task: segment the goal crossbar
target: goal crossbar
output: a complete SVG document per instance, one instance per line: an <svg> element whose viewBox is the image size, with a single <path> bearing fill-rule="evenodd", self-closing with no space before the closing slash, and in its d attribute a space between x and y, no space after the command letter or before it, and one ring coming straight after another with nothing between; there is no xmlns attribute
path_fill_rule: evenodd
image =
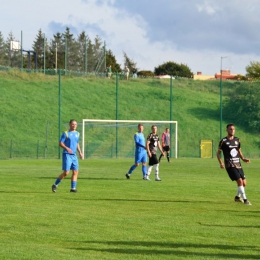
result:
<svg viewBox="0 0 260 260"><path fill-rule="evenodd" d="M149 124L174 124L175 126L175 134L174 139L175 145L175 158L178 158L178 121L163 121L145 120L111 120L93 119L83 119L82 122L82 150L83 158L84 160L85 150L85 143L84 145L85 139L85 123L91 123L89 122L96 123L135 123L140 124L138 123Z"/></svg>

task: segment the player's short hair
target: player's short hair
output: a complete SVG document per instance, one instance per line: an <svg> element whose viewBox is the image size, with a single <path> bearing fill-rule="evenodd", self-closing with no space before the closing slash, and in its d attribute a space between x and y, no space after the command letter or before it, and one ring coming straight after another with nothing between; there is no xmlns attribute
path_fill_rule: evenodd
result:
<svg viewBox="0 0 260 260"><path fill-rule="evenodd" d="M156 126L156 125L152 125L151 129L158 126Z"/></svg>
<svg viewBox="0 0 260 260"><path fill-rule="evenodd" d="M234 124L233 123L228 123L230 124L227 124L226 128L227 130L230 126L234 126Z"/></svg>
<svg viewBox="0 0 260 260"><path fill-rule="evenodd" d="M139 125L138 123L138 127L142 126L144 125L140 123Z"/></svg>
<svg viewBox="0 0 260 260"><path fill-rule="evenodd" d="M70 124L75 121L76 123L78 122L74 119L72 119L69 121L69 125Z"/></svg>

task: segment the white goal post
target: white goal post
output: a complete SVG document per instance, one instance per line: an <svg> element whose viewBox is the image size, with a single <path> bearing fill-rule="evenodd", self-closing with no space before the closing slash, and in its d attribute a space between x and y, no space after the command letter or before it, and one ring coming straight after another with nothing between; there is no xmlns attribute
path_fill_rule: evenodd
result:
<svg viewBox="0 0 260 260"><path fill-rule="evenodd" d="M82 122L82 145L81 150L82 148L83 160L85 156L85 124L88 123L132 123L136 123L136 130L139 123L146 124L151 124L151 126L155 124L174 124L175 126L174 135L175 133L174 140L174 148L175 150L174 155L175 153L175 158L178 158L178 122L176 121L162 121L142 120L110 120L92 119L83 119ZM159 135L161 134L159 133L158 133ZM171 140L173 139L172 137Z"/></svg>

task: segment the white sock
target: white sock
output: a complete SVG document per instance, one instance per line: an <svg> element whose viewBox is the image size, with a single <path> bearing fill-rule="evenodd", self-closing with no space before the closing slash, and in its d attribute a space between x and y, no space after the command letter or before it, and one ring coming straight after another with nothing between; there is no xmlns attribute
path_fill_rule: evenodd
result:
<svg viewBox="0 0 260 260"><path fill-rule="evenodd" d="M149 176L152 170L153 166L150 166L148 167L147 176Z"/></svg>
<svg viewBox="0 0 260 260"><path fill-rule="evenodd" d="M246 197L244 186L238 186L238 190L244 200L248 199Z"/></svg>
<svg viewBox="0 0 260 260"><path fill-rule="evenodd" d="M239 197L241 196L239 187L238 187L236 196Z"/></svg>
<svg viewBox="0 0 260 260"><path fill-rule="evenodd" d="M155 178L159 178L159 164L156 164L155 167Z"/></svg>

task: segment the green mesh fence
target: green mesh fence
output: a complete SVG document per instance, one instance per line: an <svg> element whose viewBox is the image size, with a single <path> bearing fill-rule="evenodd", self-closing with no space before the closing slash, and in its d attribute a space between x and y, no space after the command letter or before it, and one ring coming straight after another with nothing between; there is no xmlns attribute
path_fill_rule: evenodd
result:
<svg viewBox="0 0 260 260"><path fill-rule="evenodd" d="M16 69L6 66L0 66L0 72L4 74L1 80L1 101L0 105L2 122L0 132L1 136L0 159L31 158L59 158L61 150L58 145L60 134L58 112L59 107L58 76L56 70L40 70L22 74L20 69ZM108 119L115 119L117 94L119 100L119 119L169 120L170 94L170 81L153 78L144 78L132 79L128 81L124 80L124 74L118 75L119 83L119 93L117 93L115 73L110 81L108 80L105 73L89 73L60 70L62 89L60 95L62 102L60 110L62 116L61 125L61 131L68 128L67 120L76 117L79 124L77 131L81 132L81 121L83 117L87 118L91 107L91 118ZM178 121L178 157L200 157L200 140L205 139L213 140L213 158L219 141L219 81L209 81L205 82L178 78L173 83L173 120ZM251 128L258 123L258 96L259 82L225 81L223 85L223 135L225 135L225 125L231 121L237 126L237 134L241 139L243 152L246 157L259 158L260 152L260 143L259 130ZM120 129L118 140L115 139L115 129L103 126L98 130L87 129L90 139L86 139L85 148L85 158L128 158L133 157L134 153L133 135L137 128L135 124L124 132ZM238 96L240 104L244 103L239 110L236 103L230 107L225 104L230 96L234 100ZM50 119L49 132L45 133L46 123ZM145 127L145 136L149 133L151 125ZM245 120L254 113L254 117L249 123ZM238 117L234 116L237 112L246 113ZM87 79L77 81L77 77L87 77ZM29 129L37 128L36 132L31 133ZM12 132L8 127L12 120ZM164 129L158 129L159 137ZM98 139L93 135L98 131ZM101 133L106 132L106 139ZM80 99L80 109L77 103ZM139 112L143 117L138 118ZM91 90L91 100L89 95Z"/></svg>

